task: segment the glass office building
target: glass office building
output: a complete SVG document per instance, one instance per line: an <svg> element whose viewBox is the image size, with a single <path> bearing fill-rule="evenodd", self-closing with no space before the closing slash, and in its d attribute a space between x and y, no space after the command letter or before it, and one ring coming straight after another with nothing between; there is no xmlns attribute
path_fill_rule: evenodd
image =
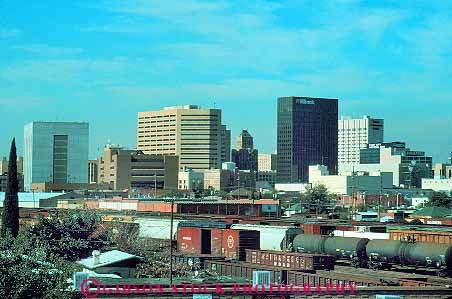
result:
<svg viewBox="0 0 452 299"><path fill-rule="evenodd" d="M327 166L330 173L336 173L338 160L338 99L332 99L301 97L279 97L278 102L277 129L277 183L308 182L309 166L320 164Z"/></svg>
<svg viewBox="0 0 452 299"><path fill-rule="evenodd" d="M34 121L24 126L24 186L26 191L31 191L31 184L36 183L88 183L88 146L89 124L85 122L38 122Z"/></svg>

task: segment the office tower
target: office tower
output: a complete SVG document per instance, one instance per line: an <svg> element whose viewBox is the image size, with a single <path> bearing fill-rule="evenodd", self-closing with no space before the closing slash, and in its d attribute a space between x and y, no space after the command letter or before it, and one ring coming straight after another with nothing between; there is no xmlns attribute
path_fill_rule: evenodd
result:
<svg viewBox="0 0 452 299"><path fill-rule="evenodd" d="M296 182L308 182L308 174L309 166L320 164L327 166L331 173L337 173L338 129L338 100L334 99L299 97L279 97L278 101L277 124L277 182L281 183Z"/></svg>
<svg viewBox="0 0 452 299"><path fill-rule="evenodd" d="M236 148L237 150L245 148L246 149L253 149L253 138L249 132L245 129L243 129L241 133L238 136L236 140Z"/></svg>
<svg viewBox="0 0 452 299"><path fill-rule="evenodd" d="M222 125L221 128L222 135L221 136L222 143L221 152L221 159L222 163L225 162L230 162L231 158L231 131L226 129L226 125Z"/></svg>
<svg viewBox="0 0 452 299"><path fill-rule="evenodd" d="M178 175L178 157L169 155L148 155L139 150L127 150L118 145L109 145L105 147L103 157L98 158L98 180L99 184L108 184L115 190L122 190L126 189L135 191L145 189L152 190L177 189Z"/></svg>
<svg viewBox="0 0 452 299"><path fill-rule="evenodd" d="M138 112L137 137L137 149L142 151L146 154L177 155L179 158L179 168L182 169L188 168L193 169L203 169L220 168L222 160L222 139L221 110L217 109L203 109L194 105L167 107L162 110L154 111Z"/></svg>
<svg viewBox="0 0 452 299"><path fill-rule="evenodd" d="M89 125L85 122L38 122L34 121L24 126L24 180L25 190L30 191L33 183L88 183L88 145Z"/></svg>
<svg viewBox="0 0 452 299"><path fill-rule="evenodd" d="M364 116L362 119L353 119L350 117L342 117L338 123L338 158L339 170L342 164L355 163L359 163L360 159L360 150L365 148L370 144L382 143L384 140L384 119L373 119L368 116Z"/></svg>
<svg viewBox="0 0 452 299"><path fill-rule="evenodd" d="M253 138L250 133L246 130L242 130L242 132L238 135L237 139L236 148L232 150L231 159L236 165L238 169L243 170L249 170L258 171L258 150L253 148Z"/></svg>

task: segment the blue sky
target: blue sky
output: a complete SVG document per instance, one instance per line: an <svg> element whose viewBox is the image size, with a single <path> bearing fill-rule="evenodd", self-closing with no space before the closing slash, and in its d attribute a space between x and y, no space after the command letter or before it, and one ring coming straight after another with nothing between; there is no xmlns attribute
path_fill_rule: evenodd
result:
<svg viewBox="0 0 452 299"><path fill-rule="evenodd" d="M233 140L242 128L247 128L255 138L255 144L261 152L273 152L276 147L276 97L290 95L340 98L340 115L361 116L365 114L386 119L386 141L400 140L417 150L424 150L438 161L445 161L452 148L452 1L368 1L348 0L314 1L199 1L195 0L59 1L0 0L0 113L2 121L0 137L0 155L7 155L11 138L16 136L20 154L23 142L23 125L33 120L60 121L90 121L90 156L94 158L107 141L134 148L136 140L136 113L179 104L196 104L206 107L215 107L223 109L223 121L232 130Z"/></svg>

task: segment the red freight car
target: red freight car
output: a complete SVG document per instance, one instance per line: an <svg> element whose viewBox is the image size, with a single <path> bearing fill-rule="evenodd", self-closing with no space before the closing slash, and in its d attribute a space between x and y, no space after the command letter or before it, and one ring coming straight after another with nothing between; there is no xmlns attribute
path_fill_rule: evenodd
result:
<svg viewBox="0 0 452 299"><path fill-rule="evenodd" d="M199 229L195 229L191 227L179 227L177 234L177 250L182 253L189 254L203 254L206 252L202 252L201 243L201 235L202 231Z"/></svg>
<svg viewBox="0 0 452 299"><path fill-rule="evenodd" d="M177 241L178 240L177 248L180 253L187 254L202 254L216 256L222 256L227 259L240 260L245 260L246 256L245 249L259 249L260 243L260 235L258 231L238 230L214 228L192 227L178 227Z"/></svg>
<svg viewBox="0 0 452 299"><path fill-rule="evenodd" d="M272 266L288 269L303 271L313 272L317 270L334 270L335 261L334 257L328 255L318 254L297 253L276 251L247 250L246 251L246 262L252 264Z"/></svg>

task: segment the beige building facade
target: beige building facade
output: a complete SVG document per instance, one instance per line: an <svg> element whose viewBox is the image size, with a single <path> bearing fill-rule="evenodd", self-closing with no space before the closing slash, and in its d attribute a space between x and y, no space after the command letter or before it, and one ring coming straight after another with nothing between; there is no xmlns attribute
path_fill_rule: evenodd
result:
<svg viewBox="0 0 452 299"><path fill-rule="evenodd" d="M104 155L98 159L98 184L109 184L115 190L122 190L126 189L133 190L139 189L158 190L162 190L177 189L178 185L178 156L155 154L152 155L146 154L139 150L124 150L121 146L107 145L104 150Z"/></svg>
<svg viewBox="0 0 452 299"><path fill-rule="evenodd" d="M4 174L8 172L8 167L9 163L6 157L3 157L1 161L0 159L0 175ZM18 174L23 174L23 158L22 156L18 156L17 159L17 170Z"/></svg>
<svg viewBox="0 0 452 299"><path fill-rule="evenodd" d="M276 154L258 154L258 170L259 172L264 171L272 171L276 170L276 166L277 156Z"/></svg>
<svg viewBox="0 0 452 299"><path fill-rule="evenodd" d="M179 158L179 169L182 170L188 168L196 170L205 169L220 168L222 160L226 158L227 143L223 143L222 136L227 136L226 129L221 123L221 110L217 109L203 109L198 106L192 105L167 107L162 110L154 111L138 112L137 135L137 149L146 154L161 155L177 155Z"/></svg>
<svg viewBox="0 0 452 299"><path fill-rule="evenodd" d="M433 166L434 177L441 178L443 178L447 179L452 178L452 166L451 164L437 163Z"/></svg>

